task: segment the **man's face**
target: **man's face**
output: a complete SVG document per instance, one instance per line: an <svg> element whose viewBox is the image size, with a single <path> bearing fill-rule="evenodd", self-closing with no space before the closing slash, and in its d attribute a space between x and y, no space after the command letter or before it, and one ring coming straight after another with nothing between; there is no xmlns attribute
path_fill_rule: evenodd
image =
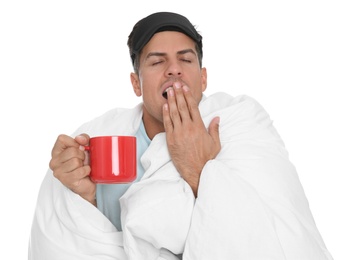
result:
<svg viewBox="0 0 350 260"><path fill-rule="evenodd" d="M164 131L162 113L162 107L167 101L164 91L176 81L188 86L198 104L202 97L202 93L206 88L207 83L206 68L200 68L194 41L183 33L172 31L163 31L155 34L143 49L140 58L140 62L139 75L132 73L131 79L135 94L143 97L143 118L147 132L153 127L152 131L160 132Z"/></svg>

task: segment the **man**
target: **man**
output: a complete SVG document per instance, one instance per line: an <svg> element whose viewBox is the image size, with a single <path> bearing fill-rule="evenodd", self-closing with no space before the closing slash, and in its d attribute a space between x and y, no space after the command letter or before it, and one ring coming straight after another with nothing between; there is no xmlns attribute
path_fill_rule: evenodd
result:
<svg viewBox="0 0 350 260"><path fill-rule="evenodd" d="M32 229L29 255L30 259L219 259L332 259L325 246L315 224L306 199L293 165L289 162L286 150L268 115L256 101L246 96L232 97L221 92L206 98L203 94L207 86L207 71L202 65L202 38L187 18L175 13L159 12L146 17L137 23L129 36L128 44L134 69L130 76L135 95L142 96L143 102L132 109L115 109L81 126L72 137L64 135L59 136L53 148L49 171L42 185ZM91 135L133 135L137 136L138 158L138 179L131 185L97 185L89 179L90 167L83 146L88 144Z"/></svg>

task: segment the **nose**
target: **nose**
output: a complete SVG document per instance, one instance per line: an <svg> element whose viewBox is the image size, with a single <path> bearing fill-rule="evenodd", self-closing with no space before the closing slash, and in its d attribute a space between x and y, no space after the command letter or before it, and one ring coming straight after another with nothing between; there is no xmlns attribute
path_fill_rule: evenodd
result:
<svg viewBox="0 0 350 260"><path fill-rule="evenodd" d="M166 74L169 77L178 77L182 75L182 68L178 61L172 61L174 62L169 62L169 66L167 67Z"/></svg>

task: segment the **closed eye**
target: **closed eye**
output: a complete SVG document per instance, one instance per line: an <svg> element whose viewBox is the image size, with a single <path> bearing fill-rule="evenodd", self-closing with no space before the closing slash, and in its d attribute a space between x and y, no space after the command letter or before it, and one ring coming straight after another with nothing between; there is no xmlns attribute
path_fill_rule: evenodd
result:
<svg viewBox="0 0 350 260"><path fill-rule="evenodd" d="M157 62L153 62L152 65L153 66L157 65L162 63L164 61L155 61Z"/></svg>

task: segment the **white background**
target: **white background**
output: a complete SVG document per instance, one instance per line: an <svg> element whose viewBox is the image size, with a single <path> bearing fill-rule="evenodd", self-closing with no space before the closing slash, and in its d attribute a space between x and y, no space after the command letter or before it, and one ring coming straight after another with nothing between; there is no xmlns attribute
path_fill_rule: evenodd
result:
<svg viewBox="0 0 350 260"><path fill-rule="evenodd" d="M349 186L350 160L349 90L350 82L350 10L345 1L270 1L134 1L90 1L86 0L28 1L7 0L0 3L0 113L1 118L0 135L1 212L0 217L1 254L9 259L26 259L30 229L39 187L48 167L51 149L59 133L71 134L82 123L116 106L131 107L142 101L134 96L129 79L131 68L126 41L134 23L154 11L174 11L186 15L204 36L204 65L208 70L209 84L206 95L218 91L226 91L233 95L247 94L258 100L268 111L285 143L292 161L296 166L317 225L330 252L336 260L350 260L350 215L349 210L350 190Z"/></svg>

